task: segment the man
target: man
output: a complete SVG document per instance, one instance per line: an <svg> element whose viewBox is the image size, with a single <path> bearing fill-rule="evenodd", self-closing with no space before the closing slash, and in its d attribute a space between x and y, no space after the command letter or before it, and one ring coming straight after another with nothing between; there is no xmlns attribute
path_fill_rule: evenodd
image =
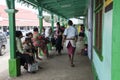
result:
<svg viewBox="0 0 120 80"><path fill-rule="evenodd" d="M75 49L78 36L78 32L76 28L73 26L73 23L70 19L68 22L69 28L65 29L63 36L63 41L64 43L66 39L66 45L68 52L69 60L70 58L71 67L74 67L75 66L73 62Z"/></svg>

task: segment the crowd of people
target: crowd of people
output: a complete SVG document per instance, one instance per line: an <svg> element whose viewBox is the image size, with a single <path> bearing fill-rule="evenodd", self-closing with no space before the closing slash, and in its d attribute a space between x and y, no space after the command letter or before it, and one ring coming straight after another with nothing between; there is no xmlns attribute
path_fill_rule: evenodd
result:
<svg viewBox="0 0 120 80"><path fill-rule="evenodd" d="M46 28L42 28L42 32L40 34L38 29L39 28L35 27L34 26L33 33L31 32L27 33L24 41L22 43L21 39L23 36L22 32L20 31L16 31L16 49L17 57L21 58L20 59L20 63L29 73L30 71L30 67L35 63L37 63L36 59L41 60L43 60L39 57L39 53L42 52L46 58L49 58L50 55L48 49L47 44L52 44L50 45L56 47L56 52L58 55L62 55L61 51L62 51L64 45L63 45L64 43L68 51L68 54L70 62L71 67L74 67L75 66L73 62L75 50L76 48L76 43L78 39L78 36L80 36L80 40L84 40L83 39L85 35L84 31L84 26L82 25L81 31L78 35L78 31L76 27L72 25L74 24L73 23L70 19L68 22L68 25L69 27L65 29L63 26L62 29L59 22L56 23L57 27L56 31L53 31L52 28L50 28L47 30L44 29ZM85 44L85 46L82 50L81 48L80 54L84 54L84 52L87 56L87 44ZM38 66L41 68L43 67Z"/></svg>

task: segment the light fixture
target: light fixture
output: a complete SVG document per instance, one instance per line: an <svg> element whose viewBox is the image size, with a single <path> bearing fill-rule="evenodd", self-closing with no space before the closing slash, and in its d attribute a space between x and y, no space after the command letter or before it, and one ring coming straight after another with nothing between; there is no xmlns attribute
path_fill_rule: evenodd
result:
<svg viewBox="0 0 120 80"><path fill-rule="evenodd" d="M70 4L65 4L67 5L61 5L62 8L72 7L71 6Z"/></svg>
<svg viewBox="0 0 120 80"><path fill-rule="evenodd" d="M84 16L80 16L79 19L84 19L85 17Z"/></svg>

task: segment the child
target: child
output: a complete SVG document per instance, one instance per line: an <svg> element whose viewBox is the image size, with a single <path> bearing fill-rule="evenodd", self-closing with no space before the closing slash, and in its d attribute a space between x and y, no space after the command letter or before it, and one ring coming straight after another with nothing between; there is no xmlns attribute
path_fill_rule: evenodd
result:
<svg viewBox="0 0 120 80"><path fill-rule="evenodd" d="M84 44L84 47L81 51L81 55L87 56L88 54L88 45L86 44Z"/></svg>
<svg viewBox="0 0 120 80"><path fill-rule="evenodd" d="M30 71L31 66L35 63L34 54L32 52L32 48L30 44L30 38L25 38L25 40L23 44L23 48L25 52L27 52L32 53L29 58L26 58L32 63L29 64L27 64L23 67L29 72L33 72L35 71Z"/></svg>

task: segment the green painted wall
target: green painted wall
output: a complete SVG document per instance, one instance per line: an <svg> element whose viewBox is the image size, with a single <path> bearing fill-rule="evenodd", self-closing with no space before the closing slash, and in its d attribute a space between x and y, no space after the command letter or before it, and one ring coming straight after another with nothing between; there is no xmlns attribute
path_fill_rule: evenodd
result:
<svg viewBox="0 0 120 80"><path fill-rule="evenodd" d="M113 5L113 24L112 39L113 43L112 44L112 80L120 80L120 0L114 0Z"/></svg>
<svg viewBox="0 0 120 80"><path fill-rule="evenodd" d="M93 62L95 69L97 76L98 74L98 79L101 80L111 80L111 51L112 39L111 41L112 37L112 10L106 13L103 12L103 25L102 29L103 27L102 32L102 51L103 61L101 61L97 54L95 50L93 48ZM94 40L93 44L93 46L95 42ZM95 30L95 25L94 28Z"/></svg>
<svg viewBox="0 0 120 80"><path fill-rule="evenodd" d="M94 76L94 80L99 80L98 77L98 75L95 68L94 64L92 64L92 71Z"/></svg>

